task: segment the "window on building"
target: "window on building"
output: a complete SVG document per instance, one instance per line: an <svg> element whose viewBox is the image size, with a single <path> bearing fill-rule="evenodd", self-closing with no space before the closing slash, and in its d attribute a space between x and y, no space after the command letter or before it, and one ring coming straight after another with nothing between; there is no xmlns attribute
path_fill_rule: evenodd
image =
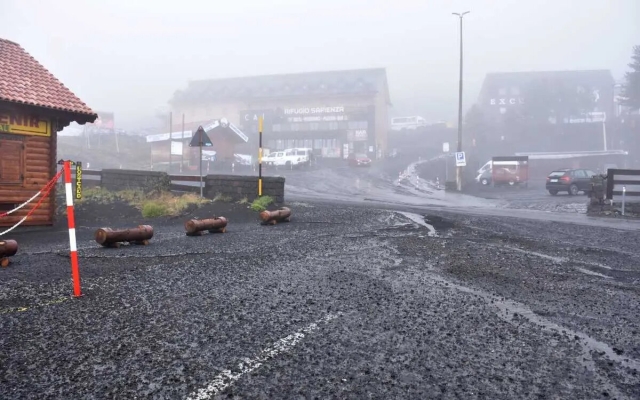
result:
<svg viewBox="0 0 640 400"><path fill-rule="evenodd" d="M367 129L368 125L368 122L366 121L350 121L349 124L349 129Z"/></svg>

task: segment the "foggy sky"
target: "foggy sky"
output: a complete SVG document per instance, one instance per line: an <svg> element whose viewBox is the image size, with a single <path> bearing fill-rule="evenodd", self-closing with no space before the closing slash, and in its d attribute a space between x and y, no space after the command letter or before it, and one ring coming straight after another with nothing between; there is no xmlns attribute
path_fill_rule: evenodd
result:
<svg viewBox="0 0 640 400"><path fill-rule="evenodd" d="M393 106L391 115L421 115L430 120L446 120L455 124L457 113L459 53L459 20L452 12L472 11L464 19L465 75L464 108L471 106L476 99L485 74L489 72L584 69L611 69L615 79L621 79L630 60L633 45L640 45L640 1L634 0L321 0L314 1L274 0L195 1L125 0L86 1L81 0L0 0L0 37L18 42L94 110L114 112L117 127L128 128L157 123L153 114L164 108L175 90L186 87L188 80L340 69L386 67Z"/></svg>

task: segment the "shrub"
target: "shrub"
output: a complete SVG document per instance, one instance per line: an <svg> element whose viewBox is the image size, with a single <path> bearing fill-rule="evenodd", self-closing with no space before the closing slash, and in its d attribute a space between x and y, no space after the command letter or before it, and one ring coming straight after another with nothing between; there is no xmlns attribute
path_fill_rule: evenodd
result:
<svg viewBox="0 0 640 400"><path fill-rule="evenodd" d="M273 198L269 196L261 196L263 197L256 198L251 205L251 209L254 211L260 212L266 210L266 209L269 205L273 203Z"/></svg>
<svg viewBox="0 0 640 400"><path fill-rule="evenodd" d="M233 199L229 196L226 196L220 193L219 193L214 197L213 202L231 202L232 200Z"/></svg>
<svg viewBox="0 0 640 400"><path fill-rule="evenodd" d="M152 200L144 203L142 207L142 216L145 218L152 218L169 215L169 208L164 203L157 201Z"/></svg>
<svg viewBox="0 0 640 400"><path fill-rule="evenodd" d="M124 202L140 210L144 218L152 218L162 216L175 215L179 215L187 210L192 206L199 207L202 205L210 202L210 200L202 198L193 193L188 193L178 196L166 191L145 194L144 192L137 190L125 190L116 192L112 192L101 188L92 188L83 191L83 198L77 201L86 203L109 204L118 201Z"/></svg>

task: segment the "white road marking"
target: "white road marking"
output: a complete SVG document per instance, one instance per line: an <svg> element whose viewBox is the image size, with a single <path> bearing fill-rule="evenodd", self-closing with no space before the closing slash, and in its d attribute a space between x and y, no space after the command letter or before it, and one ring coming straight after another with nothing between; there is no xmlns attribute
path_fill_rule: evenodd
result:
<svg viewBox="0 0 640 400"><path fill-rule="evenodd" d="M196 392L190 394L186 400L202 400L209 399L223 391L237 381L243 376L256 370L266 362L280 354L290 351L295 346L304 338L306 333L307 334L319 328L319 324L327 323L344 314L341 312L330 314L286 337L278 341L271 346L264 349L253 359L243 358L241 362L234 368L239 372L233 372L230 370L224 370L219 374L208 384L206 388L200 389Z"/></svg>

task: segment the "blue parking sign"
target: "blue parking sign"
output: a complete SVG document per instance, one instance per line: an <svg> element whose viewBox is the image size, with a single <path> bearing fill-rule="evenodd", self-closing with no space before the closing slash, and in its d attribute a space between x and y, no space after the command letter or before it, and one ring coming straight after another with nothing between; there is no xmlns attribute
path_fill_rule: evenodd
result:
<svg viewBox="0 0 640 400"><path fill-rule="evenodd" d="M456 152L456 166L466 166L466 159L465 152Z"/></svg>

